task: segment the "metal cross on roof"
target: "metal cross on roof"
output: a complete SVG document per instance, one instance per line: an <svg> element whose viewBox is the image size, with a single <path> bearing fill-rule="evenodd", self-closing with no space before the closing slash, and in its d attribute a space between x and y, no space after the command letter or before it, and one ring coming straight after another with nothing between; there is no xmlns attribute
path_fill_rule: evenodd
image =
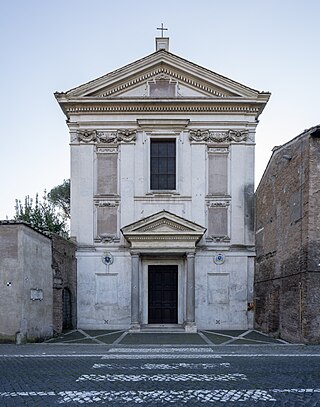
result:
<svg viewBox="0 0 320 407"><path fill-rule="evenodd" d="M163 25L163 23L161 23L161 28L157 28L157 30L161 30L161 37L163 37L163 31L168 30L168 28L164 28Z"/></svg>

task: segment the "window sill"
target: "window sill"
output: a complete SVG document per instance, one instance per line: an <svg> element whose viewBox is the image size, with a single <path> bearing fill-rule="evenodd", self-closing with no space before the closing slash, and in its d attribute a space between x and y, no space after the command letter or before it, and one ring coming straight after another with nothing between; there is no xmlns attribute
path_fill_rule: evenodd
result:
<svg viewBox="0 0 320 407"><path fill-rule="evenodd" d="M177 196L181 195L175 190L154 190L147 193L146 192L146 196L169 196L167 195L173 196Z"/></svg>

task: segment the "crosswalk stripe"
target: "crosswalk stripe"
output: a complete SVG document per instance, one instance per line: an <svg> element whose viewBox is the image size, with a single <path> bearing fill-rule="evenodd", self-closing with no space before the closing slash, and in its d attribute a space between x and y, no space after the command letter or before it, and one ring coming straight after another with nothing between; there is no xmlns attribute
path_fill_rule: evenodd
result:
<svg viewBox="0 0 320 407"><path fill-rule="evenodd" d="M226 382L231 381L243 380L247 380L246 375L238 373L233 373L231 374L162 374L155 374L151 375L141 374L132 375L124 374L112 374L98 375L94 374L82 375L75 381L77 382L81 382L85 381L98 382L106 381L111 382L179 382L201 382L222 381Z"/></svg>

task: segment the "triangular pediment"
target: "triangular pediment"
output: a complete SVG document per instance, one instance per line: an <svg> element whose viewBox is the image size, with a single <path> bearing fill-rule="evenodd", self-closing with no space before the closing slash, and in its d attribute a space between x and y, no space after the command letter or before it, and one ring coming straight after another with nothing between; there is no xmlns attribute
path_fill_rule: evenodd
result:
<svg viewBox="0 0 320 407"><path fill-rule="evenodd" d="M201 67L166 51L161 50L112 72L88 83L80 86L63 94L69 98L100 99L119 98L119 99L142 98L166 98L166 94L165 87L167 90L167 98L253 98L257 98L259 92L218 74L214 72ZM175 94L172 93L175 86Z"/></svg>
<svg viewBox="0 0 320 407"><path fill-rule="evenodd" d="M181 247L194 248L196 243L199 241L205 232L205 228L195 223L164 210L162 211L137 221L122 228L121 231L126 239L131 245L134 248L149 248L153 245L158 248L165 247Z"/></svg>

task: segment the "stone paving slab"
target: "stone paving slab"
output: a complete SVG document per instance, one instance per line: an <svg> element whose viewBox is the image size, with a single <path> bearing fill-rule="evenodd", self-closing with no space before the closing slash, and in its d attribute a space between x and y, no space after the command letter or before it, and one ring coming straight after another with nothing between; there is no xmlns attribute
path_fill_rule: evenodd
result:
<svg viewBox="0 0 320 407"><path fill-rule="evenodd" d="M191 333L189 334L183 333L129 333L121 340L120 344L129 345L174 345L172 344L181 345L187 344L192 345L202 345L206 344L205 340L197 333Z"/></svg>
<svg viewBox="0 0 320 407"><path fill-rule="evenodd" d="M74 330L61 335L59 337L48 340L46 343L57 344L100 344L123 346L156 345L205 345L209 346L226 345L268 345L283 344L286 342L275 339L257 331L251 330L221 330L200 331L197 333L189 333L181 332L173 333L145 332L131 333L127 331L103 330Z"/></svg>

